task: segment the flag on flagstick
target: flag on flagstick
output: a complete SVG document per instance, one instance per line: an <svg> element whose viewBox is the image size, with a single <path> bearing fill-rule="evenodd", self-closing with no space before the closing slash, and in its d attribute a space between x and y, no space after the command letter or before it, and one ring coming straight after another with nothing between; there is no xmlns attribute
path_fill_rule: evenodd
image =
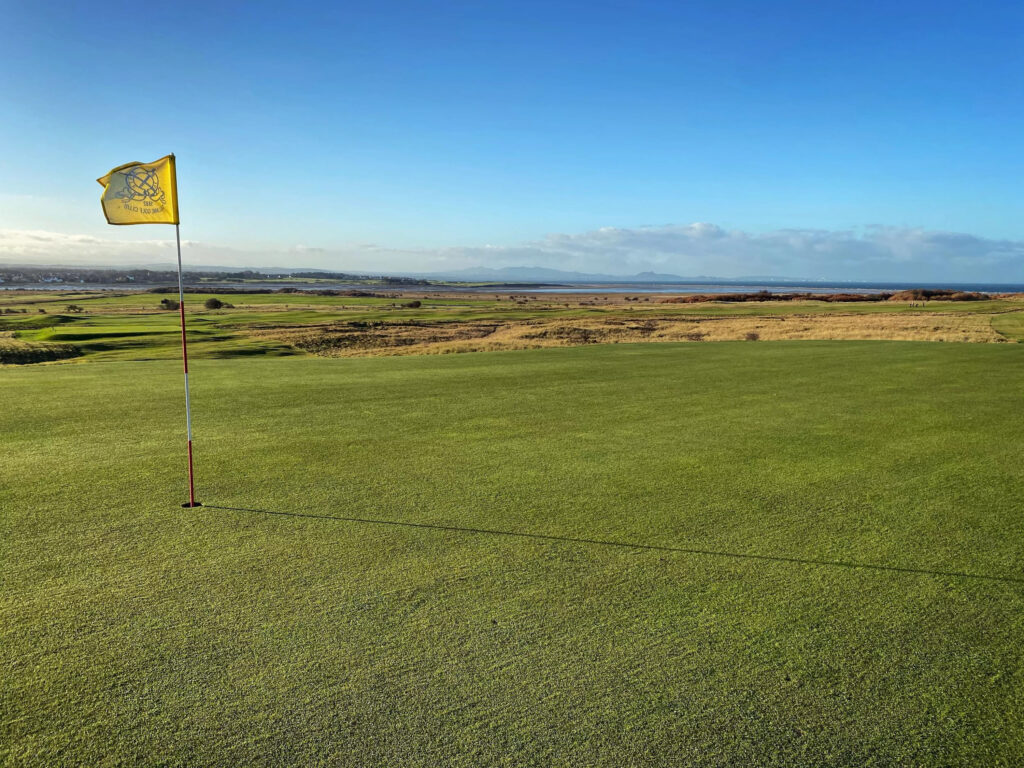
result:
<svg viewBox="0 0 1024 768"><path fill-rule="evenodd" d="M97 181L105 188L100 198L107 223L115 225L152 224L174 224L177 246L180 318L184 374L188 468L189 501L182 507L196 507L202 505L195 501L193 470L192 432L189 393L187 348L181 254L180 228L177 193L175 157L172 153L151 163L132 162L116 167Z"/></svg>
<svg viewBox="0 0 1024 768"><path fill-rule="evenodd" d="M109 224L116 225L150 224L179 224L177 198L175 159L172 154L151 163L132 162L115 168L97 181L105 187L101 199L104 214Z"/></svg>

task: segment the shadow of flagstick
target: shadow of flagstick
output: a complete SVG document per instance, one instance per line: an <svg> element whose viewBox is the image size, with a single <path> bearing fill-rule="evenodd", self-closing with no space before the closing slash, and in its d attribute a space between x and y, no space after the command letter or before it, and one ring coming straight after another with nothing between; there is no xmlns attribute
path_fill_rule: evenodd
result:
<svg viewBox="0 0 1024 768"><path fill-rule="evenodd" d="M244 512L267 515L379 525L424 529L428 530L519 538L648 551L656 551L713 557L864 570L992 581L1013 584L1024 584L1024 578L873 564L818 559L730 552L692 548L645 544L492 529L399 521L384 519L326 515L210 505L205 505L202 509Z"/></svg>

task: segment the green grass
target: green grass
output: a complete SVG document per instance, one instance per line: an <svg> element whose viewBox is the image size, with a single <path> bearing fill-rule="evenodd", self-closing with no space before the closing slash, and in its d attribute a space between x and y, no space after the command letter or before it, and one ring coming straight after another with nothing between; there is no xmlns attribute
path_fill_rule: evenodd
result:
<svg viewBox="0 0 1024 768"><path fill-rule="evenodd" d="M64 316L47 315L32 319L46 321L43 327L24 329L13 326L19 339L30 342L53 342L73 345L92 361L143 360L181 358L181 338L178 314L171 312L162 313L102 315L87 314ZM277 342L254 338L241 331L237 316L209 315L191 315L188 322L190 356L194 358L212 357L219 358L259 355L297 355L298 351ZM249 321L252 327L259 327L259 315ZM59 317L64 322L54 323Z"/></svg>
<svg viewBox="0 0 1024 768"><path fill-rule="evenodd" d="M992 321L992 327L998 332L1009 338L1020 342L1024 342L1024 312L1007 312L994 317Z"/></svg>
<svg viewBox="0 0 1024 768"><path fill-rule="evenodd" d="M1024 424L1020 416L1024 355L1018 345L782 342L592 347L452 356L340 360L301 358L196 361L193 394L200 510L183 510L181 381L174 362L61 365L0 369L5 406L0 425L0 762L9 765L690 765L709 766L1016 765L1024 751L1024 539L1020 536Z"/></svg>

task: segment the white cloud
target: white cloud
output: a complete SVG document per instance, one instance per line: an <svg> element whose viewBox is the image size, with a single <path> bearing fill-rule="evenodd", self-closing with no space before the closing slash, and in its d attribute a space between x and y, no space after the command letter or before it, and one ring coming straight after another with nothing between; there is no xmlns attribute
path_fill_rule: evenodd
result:
<svg viewBox="0 0 1024 768"><path fill-rule="evenodd" d="M150 255L162 254L166 259L166 252L174 248L174 240L153 240L131 241L105 240L88 235L72 234L33 230L20 230L0 229L0 258L7 262L92 263L109 259L109 263L120 263L124 257L144 253Z"/></svg>
<svg viewBox="0 0 1024 768"><path fill-rule="evenodd" d="M779 230L754 234L736 230L728 231L714 224L698 223L689 225L639 228L605 228L576 235L557 234L518 250L509 261L519 261L530 256L547 267L623 274L646 270L665 271L687 276L702 275L724 276L773 275L833 279L947 280L952 279L1014 282L1024 280L1024 241L994 240L966 234L888 227L871 227L859 231Z"/></svg>
<svg viewBox="0 0 1024 768"><path fill-rule="evenodd" d="M760 233L729 230L707 222L688 225L629 228L606 227L578 234L559 233L514 247L489 245L435 249L394 249L375 244L357 244L335 247L300 244L282 249L246 250L193 241L185 241L186 262L196 265L313 267L368 272L425 272L475 267L535 266L623 275L649 270L691 276L703 275L729 277L768 275L845 280L965 281L974 282L1024 282L1024 241L990 239L968 234L893 227L870 227L859 230L784 229ZM128 240L40 231L0 230L0 261L11 263L83 264L166 264L174 261L174 239Z"/></svg>
<svg viewBox="0 0 1024 768"><path fill-rule="evenodd" d="M0 263L15 264L78 265L98 265L103 266L169 264L176 260L175 239L132 239L101 238L80 234L69 234L49 231L0 229ZM242 266L252 264L254 253L188 240L182 240L183 251L189 253L194 262Z"/></svg>

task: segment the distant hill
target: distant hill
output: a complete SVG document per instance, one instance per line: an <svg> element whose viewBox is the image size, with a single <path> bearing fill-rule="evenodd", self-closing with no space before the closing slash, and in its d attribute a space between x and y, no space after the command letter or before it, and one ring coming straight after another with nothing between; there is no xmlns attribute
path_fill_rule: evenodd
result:
<svg viewBox="0 0 1024 768"><path fill-rule="evenodd" d="M695 280L708 280L713 278L702 277L696 278L684 278L678 275L644 272L632 275L616 275L567 271L542 267L532 266L530 267L512 267L496 268L476 267L437 273L427 273L416 276L428 279L468 282L591 283L680 283Z"/></svg>

